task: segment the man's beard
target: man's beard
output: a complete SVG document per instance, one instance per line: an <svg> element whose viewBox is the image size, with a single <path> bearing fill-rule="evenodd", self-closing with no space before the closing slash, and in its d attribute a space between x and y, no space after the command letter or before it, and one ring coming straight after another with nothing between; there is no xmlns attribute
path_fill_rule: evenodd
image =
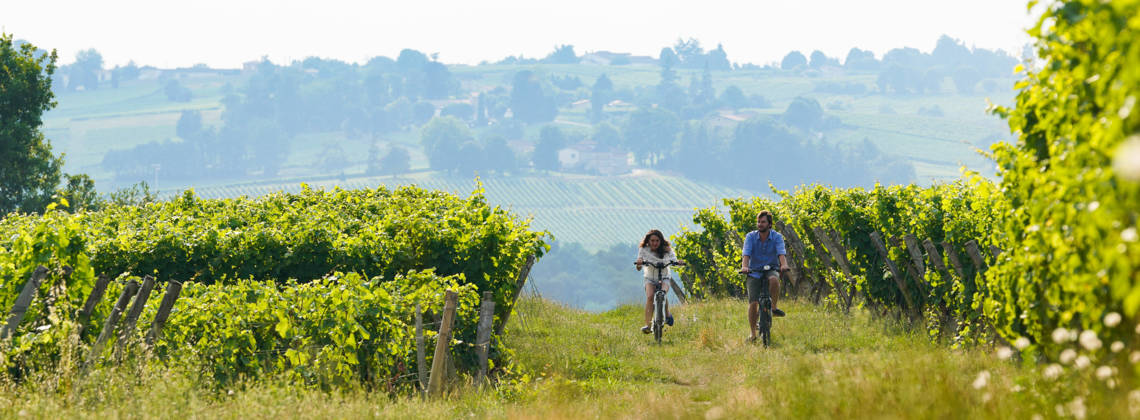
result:
<svg viewBox="0 0 1140 420"><path fill-rule="evenodd" d="M768 232L770 229L770 227L762 227L764 228L759 227L757 228L758 232L763 233Z"/></svg>

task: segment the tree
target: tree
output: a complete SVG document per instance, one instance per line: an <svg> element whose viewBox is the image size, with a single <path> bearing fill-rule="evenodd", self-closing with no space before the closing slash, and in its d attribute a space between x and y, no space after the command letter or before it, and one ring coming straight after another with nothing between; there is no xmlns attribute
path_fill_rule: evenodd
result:
<svg viewBox="0 0 1140 420"><path fill-rule="evenodd" d="M34 46L26 43L15 49L11 35L0 33L0 70L0 106L0 214L16 211L32 212L41 210L48 204L54 191L60 180L63 158L52 154L50 143L40 130L42 114L56 105L51 87L58 57L54 50L48 54L36 54Z"/></svg>
<svg viewBox="0 0 1140 420"><path fill-rule="evenodd" d="M177 79L169 79L164 87L164 93L168 100L176 102L188 102L192 97L191 91L180 84Z"/></svg>
<svg viewBox="0 0 1140 420"><path fill-rule="evenodd" d="M616 126L607 122L595 125L592 136L592 140L601 145L612 147L618 147L623 143L622 134Z"/></svg>
<svg viewBox="0 0 1140 420"><path fill-rule="evenodd" d="M430 168L443 171L453 171L459 168L460 160L464 158L460 152L460 146L472 139L470 132L464 123L453 117L435 117L422 128L421 135L421 144L428 157Z"/></svg>
<svg viewBox="0 0 1140 420"><path fill-rule="evenodd" d="M413 107L413 120L416 125L422 125L432 120L435 116L436 110L435 106L428 102L417 102Z"/></svg>
<svg viewBox="0 0 1140 420"><path fill-rule="evenodd" d="M702 68L705 64L705 58L704 51L700 44L699 40L692 38L685 40L679 38L674 44L673 49L676 53L680 65L689 68Z"/></svg>
<svg viewBox="0 0 1140 420"><path fill-rule="evenodd" d="M388 152L384 157L380 159L380 172L386 174L396 174L409 172L410 166L410 155L405 148L398 146L391 146Z"/></svg>
<svg viewBox="0 0 1140 420"><path fill-rule="evenodd" d="M790 104L783 115L783 119L788 125L807 130L817 129L823 118L823 111L819 102L814 99L803 97L796 97Z"/></svg>
<svg viewBox="0 0 1140 420"><path fill-rule="evenodd" d="M969 49L959 41L952 38L946 35L942 35L938 40L935 48L932 52L932 58L935 63L946 68L952 68L967 64L971 57L971 53Z"/></svg>
<svg viewBox="0 0 1140 420"><path fill-rule="evenodd" d="M965 94L972 93L975 87L981 79L979 73L971 67L962 66L957 68L951 76L954 83L955 87L960 93Z"/></svg>
<svg viewBox="0 0 1140 420"><path fill-rule="evenodd" d="M203 130L203 125L200 111L193 111L187 110L182 112L176 126L176 132L177 136L183 139L189 140L197 137L199 133Z"/></svg>
<svg viewBox="0 0 1140 420"><path fill-rule="evenodd" d="M495 136L487 141L484 151L487 160L486 167L499 173L512 172L517 169L518 163L515 155L513 151L502 136Z"/></svg>
<svg viewBox="0 0 1140 420"><path fill-rule="evenodd" d="M827 57L822 51L816 50L811 53L809 67L816 69L819 69L825 66L838 66L839 64L837 60L833 58Z"/></svg>
<svg viewBox="0 0 1140 420"><path fill-rule="evenodd" d="M653 165L672 148L673 143L681 127L681 123L674 113L661 108L642 108L630 114L624 129L624 137L628 148L632 151L647 165Z"/></svg>
<svg viewBox="0 0 1140 420"><path fill-rule="evenodd" d="M803 67L808 64L806 57L798 51L791 51L781 60L781 69L786 70L793 70L797 68Z"/></svg>
<svg viewBox="0 0 1140 420"><path fill-rule="evenodd" d="M558 112L554 98L545 94L539 79L533 72L526 70L517 72L513 79L510 101L510 107L515 118L526 123L548 122L553 120Z"/></svg>
<svg viewBox="0 0 1140 420"><path fill-rule="evenodd" d="M102 70L103 64L103 60L100 53L93 49L88 49L77 52L76 62L70 66L68 89L73 90L81 86L86 90L94 90L98 88L99 75Z"/></svg>
<svg viewBox="0 0 1140 420"><path fill-rule="evenodd" d="M711 70L722 71L727 71L732 69L732 63L728 60L727 55L721 44L718 44L716 49L708 52L706 55L706 64Z"/></svg>
<svg viewBox="0 0 1140 420"><path fill-rule="evenodd" d="M555 170L559 169L560 165L558 158L558 151L565 147L566 140L562 132L558 127L551 125L547 125L541 130L539 139L534 151L533 162L536 169L545 170Z"/></svg>
<svg viewBox="0 0 1140 420"><path fill-rule="evenodd" d="M879 69L879 62L874 56L874 52L861 50L853 47L849 52L844 62L844 67L849 70L866 71L873 71Z"/></svg>
<svg viewBox="0 0 1140 420"><path fill-rule="evenodd" d="M573 45L560 45L555 47L555 50L542 60L544 63L557 64L575 64L579 62L580 58L575 54Z"/></svg>
<svg viewBox="0 0 1140 420"><path fill-rule="evenodd" d="M672 48L665 47L659 53L658 63L662 67L661 76L662 80L661 81L662 84L675 82L677 78L674 68L679 62L677 55Z"/></svg>
<svg viewBox="0 0 1140 420"><path fill-rule="evenodd" d="M734 85L730 85L722 92L718 102L724 105L734 109L734 110L746 107L749 105L749 100L738 86Z"/></svg>
<svg viewBox="0 0 1140 420"><path fill-rule="evenodd" d="M613 94L613 83L603 72L596 80L592 88L591 97L591 119L595 122L600 121L604 111L604 106L612 100Z"/></svg>
<svg viewBox="0 0 1140 420"><path fill-rule="evenodd" d="M473 175L479 170L487 167L487 158L485 149L478 143L472 139L462 144L459 148L458 152L459 156L456 162L456 170L460 175L467 176Z"/></svg>

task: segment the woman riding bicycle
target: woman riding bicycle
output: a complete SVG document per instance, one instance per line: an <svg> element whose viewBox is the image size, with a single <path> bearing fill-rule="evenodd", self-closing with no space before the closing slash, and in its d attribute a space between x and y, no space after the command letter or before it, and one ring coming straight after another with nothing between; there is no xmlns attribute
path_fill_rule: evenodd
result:
<svg viewBox="0 0 1140 420"><path fill-rule="evenodd" d="M653 228L644 237L639 245L638 259L635 263L637 270L641 271L644 265L644 287L646 295L644 325L640 330L647 335L652 331L650 324L652 319L653 305L653 299L656 288L657 279L662 279L661 289L667 293L672 283L668 266L664 267L660 277L657 268L647 263L666 263L677 260L675 255L670 245L659 230ZM666 324L672 326L675 321L666 304Z"/></svg>

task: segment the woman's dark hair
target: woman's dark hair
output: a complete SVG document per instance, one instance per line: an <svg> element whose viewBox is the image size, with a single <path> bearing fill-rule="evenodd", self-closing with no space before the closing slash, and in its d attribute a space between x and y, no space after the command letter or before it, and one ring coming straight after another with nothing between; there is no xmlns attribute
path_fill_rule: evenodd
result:
<svg viewBox="0 0 1140 420"><path fill-rule="evenodd" d="M660 247L656 250L651 250L656 253L658 258L663 258L666 252L667 252L671 249L668 241L664 237L661 231L652 228L644 237L639 246L643 248L649 246L650 238L653 236L657 236L660 241Z"/></svg>

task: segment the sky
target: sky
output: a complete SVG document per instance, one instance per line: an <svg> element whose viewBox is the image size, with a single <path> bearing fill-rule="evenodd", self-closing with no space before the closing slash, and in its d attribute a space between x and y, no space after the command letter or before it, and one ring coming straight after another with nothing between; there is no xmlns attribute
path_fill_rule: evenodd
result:
<svg viewBox="0 0 1140 420"><path fill-rule="evenodd" d="M586 0L551 2L532 0L409 0L397 1L201 0L173 2L149 0L72 1L46 0L30 1L0 0L0 30L45 49L57 49L61 65L73 62L78 51L93 47L102 54L106 68L133 61L162 68L185 67L203 63L215 68L238 68L241 63L265 57L279 64L312 56L362 63L379 54L395 58L401 49L412 48L432 55L447 64L476 64L509 56L544 57L560 44L574 45L576 53L604 50L654 56L681 38L696 38L707 51L722 44L732 62L763 64L777 62L790 51L799 50L806 55L817 49L842 61L852 47L872 50L879 58L890 49L909 46L929 53L943 33L964 42L968 46L1017 52L1030 41L1024 30L1034 23L1024 1L996 0L814 0L688 1L666 0Z"/></svg>

